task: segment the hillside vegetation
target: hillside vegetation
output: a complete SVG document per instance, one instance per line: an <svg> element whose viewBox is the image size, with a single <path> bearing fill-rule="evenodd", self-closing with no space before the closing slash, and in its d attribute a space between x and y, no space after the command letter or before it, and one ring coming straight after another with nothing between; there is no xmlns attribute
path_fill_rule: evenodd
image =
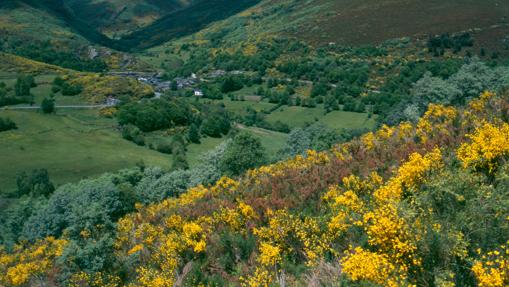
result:
<svg viewBox="0 0 509 287"><path fill-rule="evenodd" d="M0 287L163 287L208 286L278 287L293 286L404 287L509 287L509 38L509 4L500 1L338 0L0 0L0 281Z"/></svg>
<svg viewBox="0 0 509 287"><path fill-rule="evenodd" d="M251 170L237 180L224 177L215 184L192 188L177 198L172 198L147 206L137 205L137 211L120 218L111 242L107 243L104 231L111 222L99 225L75 222L70 218L51 228L43 222L58 214L58 198L65 195L58 190L42 210L49 218L30 217L25 233L34 243L2 251L0 282L6 286L19 286L35 282L55 282L66 279L73 286L172 286L176 284L189 286L208 285L223 286L229 284L248 286L318 286L323 283L351 286L504 286L509 283L506 252L509 233L507 194L509 131L507 120L509 105L506 95L497 96L487 92L463 109L432 104L417 124L403 123L394 127L386 127L324 152L309 151L306 156ZM79 183L86 190L105 183L111 191L118 189L107 178ZM98 201L110 216L124 208L107 201ZM76 187L68 186L66 191L73 193ZM79 211L69 206L71 214ZM120 196L117 190L109 196ZM126 179L117 178L113 182L121 182Z"/></svg>
<svg viewBox="0 0 509 287"><path fill-rule="evenodd" d="M438 34L471 30L485 35L483 44L501 49L503 44L489 36L499 35L508 29L506 18L509 13L509 4L495 0L481 1L433 1L424 3L416 0L408 1L360 1L344 0L338 1L324 0L302 1L290 0L276 1L264 0L222 1L146 1L134 0L118 2L113 0L97 1L49 0L39 1L26 0L20 1L9 0L14 4L5 6L4 14L10 15L9 9L15 11L26 4L56 17L49 22L63 22L57 30L61 30L64 25L71 27L72 31L94 43L119 50L140 49L154 46L174 39L193 34L205 27L204 33L222 31L224 37L237 41L241 38L247 39L255 37L280 35L293 36L315 45L321 45L333 42L339 44L376 44L391 39L411 36L422 37ZM41 13L32 10L31 15ZM26 23L32 25L39 21Z"/></svg>
<svg viewBox="0 0 509 287"><path fill-rule="evenodd" d="M445 1L430 1L424 2L416 0L404 1L400 0L382 1L370 0L366 1L344 0L337 1L325 0L300 1L295 0L272 1L266 0L234 16L211 25L197 35L214 33L230 43L256 38L279 35L292 36L316 46L332 43L340 45L358 45L379 44L387 40L408 37L426 38L430 35L437 35L445 33L465 31L477 31L485 36L482 45L495 46L501 51L505 45L494 38L493 29L499 35L508 31L507 20L509 13L509 4L495 0L481 1L465 1L461 0Z"/></svg>

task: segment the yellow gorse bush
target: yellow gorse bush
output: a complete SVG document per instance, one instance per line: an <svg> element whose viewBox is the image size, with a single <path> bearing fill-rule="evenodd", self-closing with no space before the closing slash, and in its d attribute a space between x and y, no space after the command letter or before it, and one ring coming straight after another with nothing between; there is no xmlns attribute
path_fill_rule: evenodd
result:
<svg viewBox="0 0 509 287"><path fill-rule="evenodd" d="M416 132L422 142L426 143L431 136L438 135L449 135L450 129L458 115L457 110L453 107L447 107L442 105L434 104L430 104L426 112L423 117L419 120L417 124L417 128Z"/></svg>
<svg viewBox="0 0 509 287"><path fill-rule="evenodd" d="M472 266L472 270L477 280L479 287L500 287L509 285L509 242L506 244L501 246L499 250L491 251L481 255L481 260L476 260ZM477 250L480 255L482 250Z"/></svg>
<svg viewBox="0 0 509 287"><path fill-rule="evenodd" d="M462 144L460 148L457 151L457 156L465 168L470 167L477 169L487 169L490 174L498 167L498 160L503 158L509 156L509 125L505 123L500 126L496 126L489 123L484 123L483 125L476 129L474 133L467 136L471 142Z"/></svg>
<svg viewBox="0 0 509 287"><path fill-rule="evenodd" d="M366 280L386 286L398 286L405 285L411 268L420 266L421 261L417 254L417 239L411 231L411 227L399 213L398 206L403 197L405 191L415 189L425 182L427 177L431 172L440 170L443 166L441 149L436 148L430 152L424 155L416 153L411 154L408 160L400 166L395 175L384 184L382 179L378 174L372 173L365 181L353 176L343 179L344 189L332 188L325 196L333 210L338 214L330 220L329 229L345 232L352 226L362 226L368 238L368 243L375 252L365 250L361 247L351 248L341 261L344 273L353 281Z"/></svg>
<svg viewBox="0 0 509 287"><path fill-rule="evenodd" d="M21 286L26 285L33 280L44 281L44 277L54 268L54 261L57 257L61 256L65 247L69 243L64 239L57 239L49 237L36 243L27 247L23 246L15 246L15 253L6 253L4 249L0 249L0 286Z"/></svg>
<svg viewBox="0 0 509 287"><path fill-rule="evenodd" d="M396 271L396 267L391 262L387 256L383 254L379 254L365 250L361 247L357 247L346 255L341 261L344 274L345 272L354 281L358 281L365 280L385 286L400 286L392 278Z"/></svg>
<svg viewBox="0 0 509 287"><path fill-rule="evenodd" d="M396 200L400 200L404 191L416 187L423 182L426 175L431 171L439 169L443 166L442 159L442 155L440 149L436 148L433 151L423 156L418 153L413 153L410 157L408 161L401 165L397 172L396 176L390 179L387 184L386 184L374 192L374 195L377 201L383 204L384 203Z"/></svg>

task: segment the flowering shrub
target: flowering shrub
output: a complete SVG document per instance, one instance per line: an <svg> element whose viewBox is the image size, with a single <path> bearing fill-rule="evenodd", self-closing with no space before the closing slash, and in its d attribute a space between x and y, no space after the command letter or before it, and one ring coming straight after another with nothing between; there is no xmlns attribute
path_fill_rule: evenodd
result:
<svg viewBox="0 0 509 287"><path fill-rule="evenodd" d="M462 162L464 167L472 167L476 169L482 169L492 173L497 169L499 161L509 155L509 124L504 123L499 127L489 123L484 123L482 126L476 129L475 133L467 135L471 141L471 143L463 143L457 151L458 157Z"/></svg>
<svg viewBox="0 0 509 287"><path fill-rule="evenodd" d="M365 250L362 247L358 247L353 250L348 252L346 256L342 260L342 264L343 272L347 274L354 281L366 280L378 284L386 286L399 286L397 282L392 279L393 276L396 271L396 267L392 264L387 256L382 254L378 254Z"/></svg>
<svg viewBox="0 0 509 287"><path fill-rule="evenodd" d="M64 239L56 239L52 237L47 238L39 241L32 245L27 246L17 245L13 253L6 253L4 249L0 248L0 285L7 286L23 286L27 285L31 282L44 282L45 277L55 268L55 259L62 255L64 249L68 242Z"/></svg>
<svg viewBox="0 0 509 287"><path fill-rule="evenodd" d="M482 254L480 249L478 252L481 256L480 260L475 261L472 267L472 271L475 275L479 287L497 287L508 286L509 282L509 242L506 244L501 246L499 250L492 251Z"/></svg>

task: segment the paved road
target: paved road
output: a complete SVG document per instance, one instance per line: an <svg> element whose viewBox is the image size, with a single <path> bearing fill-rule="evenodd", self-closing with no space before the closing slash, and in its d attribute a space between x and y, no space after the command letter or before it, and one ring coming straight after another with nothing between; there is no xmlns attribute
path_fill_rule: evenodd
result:
<svg viewBox="0 0 509 287"><path fill-rule="evenodd" d="M58 109L64 108L62 109L92 109L110 107L110 105L106 105L102 104L104 105L58 105L54 107ZM16 106L4 107L0 108L0 110L35 110L40 109L40 106L34 106L36 105L32 106Z"/></svg>

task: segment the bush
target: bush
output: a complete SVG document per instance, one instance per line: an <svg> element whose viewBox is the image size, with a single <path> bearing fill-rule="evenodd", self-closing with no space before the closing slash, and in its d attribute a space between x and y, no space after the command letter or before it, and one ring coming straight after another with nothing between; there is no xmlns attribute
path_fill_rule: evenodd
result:
<svg viewBox="0 0 509 287"><path fill-rule="evenodd" d="M242 174L246 170L257 167L266 162L266 154L260 140L247 132L242 132L235 136L232 142L228 147L220 163L221 168L227 175L234 176Z"/></svg>
<svg viewBox="0 0 509 287"><path fill-rule="evenodd" d="M122 137L127 140L131 141L137 144L138 145L143 146L145 145L145 141L144 136L140 129L133 125L128 124L122 127Z"/></svg>
<svg viewBox="0 0 509 287"><path fill-rule="evenodd" d="M17 127L16 125L11 119L7 118L1 118L0 116L0 132L16 129L17 129Z"/></svg>
<svg viewBox="0 0 509 287"><path fill-rule="evenodd" d="M74 96L79 94L83 91L83 87L80 85L74 85L67 82L64 82L61 87L61 89L62 95L67 96Z"/></svg>
<svg viewBox="0 0 509 287"><path fill-rule="evenodd" d="M172 145L168 143L164 142L166 143L161 143L156 147L157 151L166 154L171 154L172 152Z"/></svg>
<svg viewBox="0 0 509 287"><path fill-rule="evenodd" d="M177 196L186 191L189 186L191 171L179 170L166 174L159 168L147 168L145 171L142 179L136 188L136 195L139 201L146 204L158 202L170 197Z"/></svg>
<svg viewBox="0 0 509 287"><path fill-rule="evenodd" d="M55 111L55 101L54 99L44 98L41 104L41 110L46 114L54 113Z"/></svg>

